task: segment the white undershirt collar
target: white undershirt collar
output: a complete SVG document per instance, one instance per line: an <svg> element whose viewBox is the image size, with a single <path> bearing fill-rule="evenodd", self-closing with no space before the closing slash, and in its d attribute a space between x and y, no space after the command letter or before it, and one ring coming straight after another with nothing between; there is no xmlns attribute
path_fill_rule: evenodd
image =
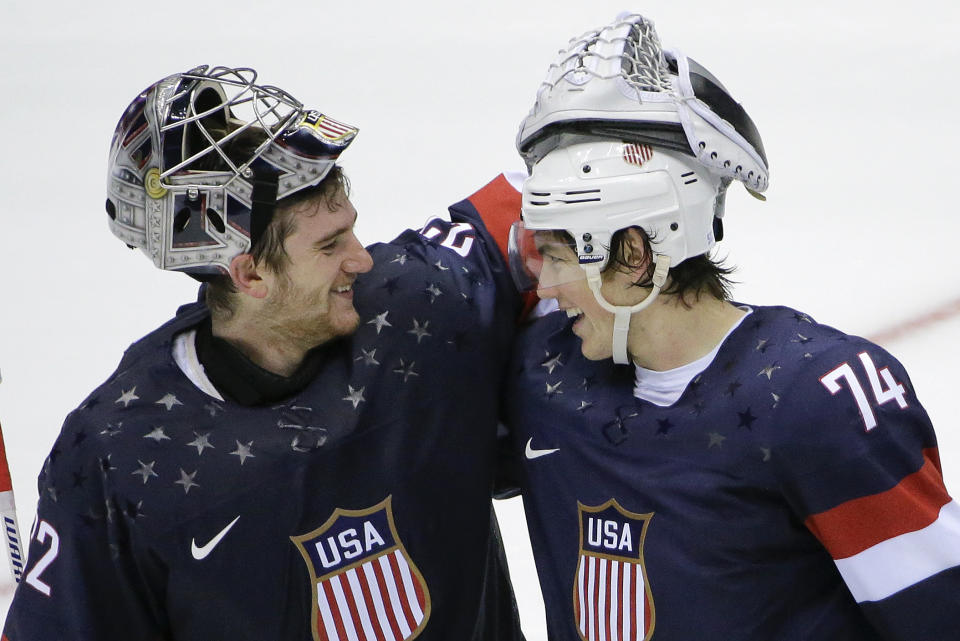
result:
<svg viewBox="0 0 960 641"><path fill-rule="evenodd" d="M744 306L739 308L747 312L728 331L711 352L692 362L673 369L662 371L655 371L635 365L635 379L634 396L662 407L673 405L681 396L691 381L711 364L725 341L740 325L747 316L753 312L751 308Z"/></svg>

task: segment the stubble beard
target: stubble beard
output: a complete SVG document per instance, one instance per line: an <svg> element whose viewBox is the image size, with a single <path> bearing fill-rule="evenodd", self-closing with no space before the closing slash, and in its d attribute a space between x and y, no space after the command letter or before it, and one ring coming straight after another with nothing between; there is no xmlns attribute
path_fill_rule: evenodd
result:
<svg viewBox="0 0 960 641"><path fill-rule="evenodd" d="M271 314L270 324L272 332L282 340L291 342L305 349L311 349L338 337L351 335L359 328L360 320L355 308L351 303L349 317L345 310L336 309L339 301L331 300L333 296L330 290L319 292L297 292L288 278L284 277L279 281L277 289L272 292L266 302Z"/></svg>

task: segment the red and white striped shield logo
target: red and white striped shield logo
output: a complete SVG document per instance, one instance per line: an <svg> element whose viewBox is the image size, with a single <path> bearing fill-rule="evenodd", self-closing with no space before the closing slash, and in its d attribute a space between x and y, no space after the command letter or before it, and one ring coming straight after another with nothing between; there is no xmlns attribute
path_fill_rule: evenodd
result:
<svg viewBox="0 0 960 641"><path fill-rule="evenodd" d="M643 556L643 546L648 524L654 513L636 514L624 509L613 498L600 506L592 507L579 504L580 536L579 560L573 593L575 624L583 641L647 641L653 634L655 617L653 601Z"/></svg>
<svg viewBox="0 0 960 641"><path fill-rule="evenodd" d="M348 137L352 139L358 132L357 128L335 120L317 111L308 111L304 115L300 124L311 127L322 137L331 142L339 142Z"/></svg>
<svg viewBox="0 0 960 641"><path fill-rule="evenodd" d="M624 143L622 149L623 157L625 162L638 166L642 166L653 157L653 148L649 145L633 143Z"/></svg>
<svg viewBox="0 0 960 641"><path fill-rule="evenodd" d="M314 588L313 615L315 641L403 641L417 637L425 627L430 615L430 598L426 583L407 553L396 532L391 507L391 496L382 502L365 510L349 510L337 509L321 527L307 534L290 538L300 550L309 569Z"/></svg>

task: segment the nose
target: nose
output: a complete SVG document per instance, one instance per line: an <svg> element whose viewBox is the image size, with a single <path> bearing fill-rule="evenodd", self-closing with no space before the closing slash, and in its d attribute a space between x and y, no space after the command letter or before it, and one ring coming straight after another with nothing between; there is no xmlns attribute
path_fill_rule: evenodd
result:
<svg viewBox="0 0 960 641"><path fill-rule="evenodd" d="M371 270L373 265L372 257L355 235L352 235L350 253L344 262L342 268L344 272L358 274L367 272Z"/></svg>

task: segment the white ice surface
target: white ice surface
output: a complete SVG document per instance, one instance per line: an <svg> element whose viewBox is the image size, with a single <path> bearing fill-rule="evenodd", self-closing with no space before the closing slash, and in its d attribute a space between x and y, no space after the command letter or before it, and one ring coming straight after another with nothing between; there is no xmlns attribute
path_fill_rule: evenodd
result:
<svg viewBox="0 0 960 641"><path fill-rule="evenodd" d="M512 140L551 58L569 37L608 21L626 6L609 0L489 0L483 3L427 2L287 2L269 8L262 2L129 3L117 0L83 3L7 2L0 27L0 268L6 289L0 308L0 413L24 532L33 520L37 474L66 413L111 372L124 348L193 297L195 286L187 277L156 271L145 258L127 250L109 234L103 209L106 154L112 130L123 108L147 83L200 63L254 66L265 81L285 88L309 105L361 128L361 134L342 160L352 180L362 240L383 239L440 212L502 171L521 167ZM789 304L848 332L868 335L960 296L960 224L954 192L958 134L956 70L960 61L960 8L949 2L821 1L730 5L700 0L650 0L635 8L655 19L662 40L705 64L747 108L761 131L771 165L770 201L760 204L740 189L731 189L722 251L739 267L736 298L745 302ZM951 402L960 320L925 328L887 346L905 363L937 428L948 488L960 493L960 436ZM542 609L518 500L499 506L528 640L545 641ZM10 587L0 584L0 616L7 609Z"/></svg>

